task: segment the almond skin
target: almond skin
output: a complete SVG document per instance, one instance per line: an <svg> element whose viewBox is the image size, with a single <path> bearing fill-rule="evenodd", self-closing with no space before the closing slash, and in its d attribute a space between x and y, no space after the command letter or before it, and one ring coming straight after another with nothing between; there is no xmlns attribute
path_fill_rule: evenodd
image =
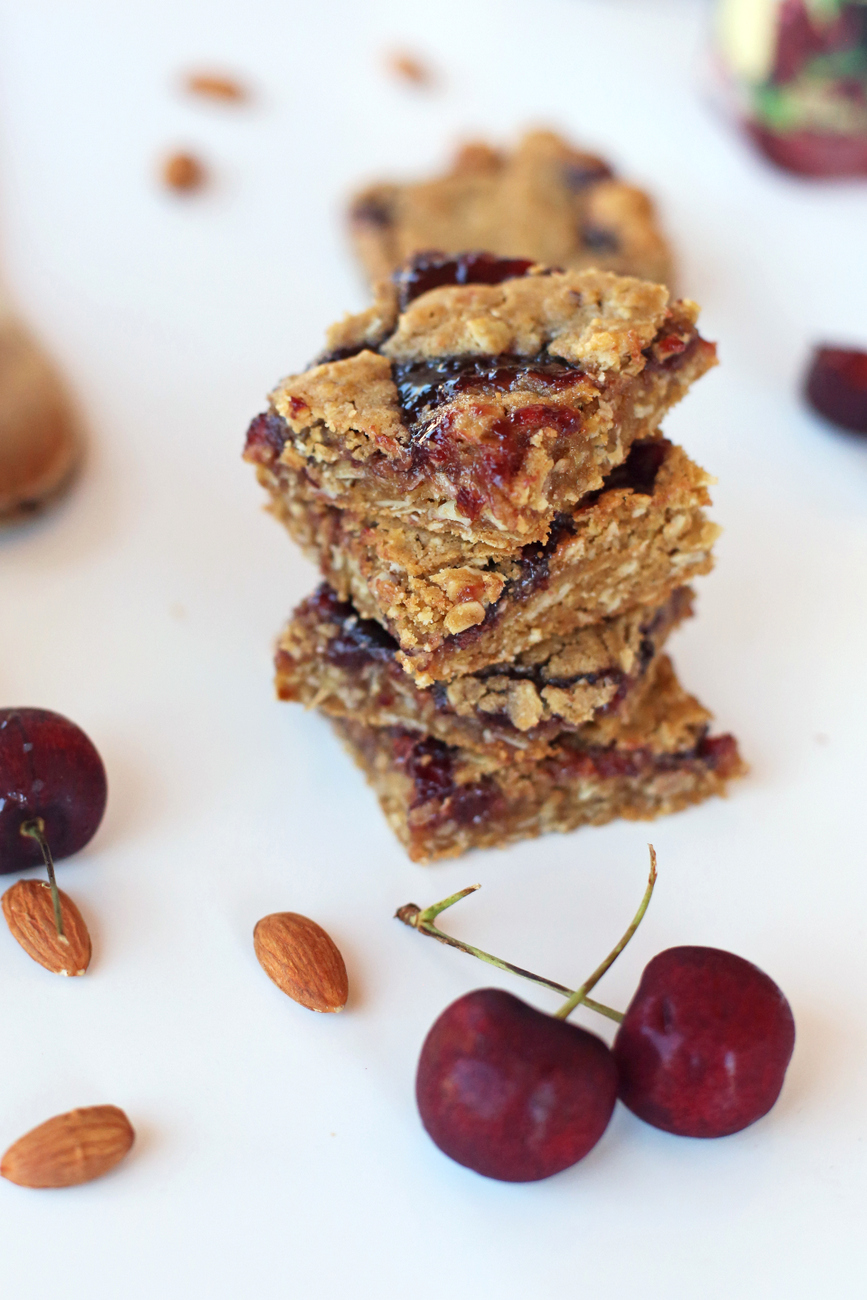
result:
<svg viewBox="0 0 867 1300"><path fill-rule="evenodd" d="M329 935L315 922L299 914L284 912L271 914L261 919L254 928L254 945L257 958L268 976L289 997L312 1010L320 1012L337 1012L343 1010L348 996L348 978L342 956Z"/></svg>
<svg viewBox="0 0 867 1300"><path fill-rule="evenodd" d="M78 1109L56 1116L28 1132L8 1149L0 1162L0 1175L18 1185L36 1188L60 1188L89 1182L108 1172L126 1155L134 1141L134 1131L125 1113L117 1107L105 1105Z"/></svg>
<svg viewBox="0 0 867 1300"><path fill-rule="evenodd" d="M51 890L47 883L37 880L19 880L2 895L3 912L12 935L32 959L53 973L71 976L83 975L87 969L92 954L91 940L85 923L76 905L63 891L59 891L64 935L59 937L56 930Z"/></svg>
<svg viewBox="0 0 867 1300"><path fill-rule="evenodd" d="M81 443L69 399L51 362L27 331L5 313L0 302L0 526L31 513L63 490L72 478L81 456Z"/></svg>

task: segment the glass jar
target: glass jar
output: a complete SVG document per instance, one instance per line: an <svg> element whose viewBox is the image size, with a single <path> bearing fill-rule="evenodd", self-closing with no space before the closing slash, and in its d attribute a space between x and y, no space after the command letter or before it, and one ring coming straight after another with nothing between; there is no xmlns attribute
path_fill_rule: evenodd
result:
<svg viewBox="0 0 867 1300"><path fill-rule="evenodd" d="M806 177L867 176L867 0L719 0L717 11L717 45L729 83L734 89L738 113L754 142L773 163Z"/></svg>

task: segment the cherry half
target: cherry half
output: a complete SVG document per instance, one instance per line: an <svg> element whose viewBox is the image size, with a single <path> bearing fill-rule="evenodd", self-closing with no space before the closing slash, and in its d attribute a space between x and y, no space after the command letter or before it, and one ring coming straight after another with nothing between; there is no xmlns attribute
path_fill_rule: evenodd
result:
<svg viewBox="0 0 867 1300"><path fill-rule="evenodd" d="M77 852L93 837L101 821L107 800L107 780L103 763L93 743L78 726L58 713L36 708L9 708L0 710L0 873L5 874L41 864L45 859L42 842L50 846L50 855L59 860Z"/></svg>
<svg viewBox="0 0 867 1300"><path fill-rule="evenodd" d="M511 1182L526 1182L550 1177L580 1160L597 1144L608 1124L617 1098L618 1074L611 1052L599 1036L540 1012L507 992L489 988L470 992L447 1007L429 1031L419 1058L416 1085L417 1103L424 1127L437 1146L455 1161L488 1177Z"/></svg>
<svg viewBox="0 0 867 1300"><path fill-rule="evenodd" d="M811 406L826 419L847 430L867 434L867 351L834 347L817 347L814 352L806 380L806 396Z"/></svg>
<svg viewBox="0 0 867 1300"><path fill-rule="evenodd" d="M684 1136L708 1138L729 1135L750 1125L767 1113L778 1099L794 1046L795 1024L789 1003L773 980L749 961L724 950L685 945L663 951L648 964L617 1033L612 1050L620 1073L620 1097L630 1110L653 1126Z"/></svg>

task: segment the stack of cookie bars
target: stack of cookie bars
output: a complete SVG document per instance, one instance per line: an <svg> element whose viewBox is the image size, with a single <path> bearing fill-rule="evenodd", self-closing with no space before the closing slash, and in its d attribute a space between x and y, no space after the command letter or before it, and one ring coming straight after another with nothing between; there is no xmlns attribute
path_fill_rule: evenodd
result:
<svg viewBox="0 0 867 1300"><path fill-rule="evenodd" d="M326 353L308 370L283 381L249 429L245 454L271 496L271 510L321 569L325 582L295 612L278 641L277 694L324 712L374 787L390 824L414 860L424 861L617 817L650 818L720 793L743 768L733 736L709 736L710 715L679 683L663 649L668 635L691 611L690 579L709 571L717 527L705 518L708 476L659 432L664 414L715 361L715 348L697 332L695 304L671 300L663 285L586 266L593 251L559 249L564 270L505 254L529 247L492 220L482 232L495 253L417 254L376 285L374 305L332 327ZM484 163L490 190L534 139L547 159L549 201L558 176L577 211L597 185L620 186L600 160L570 150L554 137L536 135L497 169ZM381 187L362 196L352 209L362 253L374 272L403 251L391 228L410 187ZM467 166L475 208L500 209ZM375 194L379 244L370 235ZM596 180L576 186L581 169Z"/></svg>

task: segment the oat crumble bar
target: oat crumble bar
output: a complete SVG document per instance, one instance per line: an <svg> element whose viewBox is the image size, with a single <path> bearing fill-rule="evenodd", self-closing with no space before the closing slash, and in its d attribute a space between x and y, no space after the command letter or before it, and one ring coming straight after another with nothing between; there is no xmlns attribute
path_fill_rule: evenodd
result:
<svg viewBox="0 0 867 1300"><path fill-rule="evenodd" d="M480 142L462 147L447 174L420 183L380 183L369 186L353 198L349 212L350 233L358 255L372 283L386 276L417 250L438 249L451 253L482 247L503 257L523 257L569 269L600 268L668 284L672 281L672 254L659 228L652 202L644 192L617 179L608 163L596 155L575 149L551 131L527 133L510 154Z"/></svg>
<svg viewBox="0 0 867 1300"><path fill-rule="evenodd" d="M519 654L514 661L420 690L397 661L398 646L378 622L363 619L325 583L297 608L279 639L275 660L277 697L373 727L399 727L506 762L547 757L569 730L600 745L611 728L620 736L641 684L673 628L691 614L692 592L681 587L658 609L644 607L565 636L553 637Z"/></svg>
<svg viewBox="0 0 867 1300"><path fill-rule="evenodd" d="M634 820L651 819L725 793L727 782L745 771L734 737L708 735L710 715L694 698L682 691L667 656L661 655L643 687L643 699L619 735L608 735L602 744L587 743L576 733L567 733L545 758L508 763L401 728L374 728L346 718L332 718L333 727L377 794L388 822L415 862L457 856L471 848L497 847L552 831L569 831L588 824L599 825L618 817Z"/></svg>
<svg viewBox="0 0 867 1300"><path fill-rule="evenodd" d="M626 461L610 473L601 490L588 494L572 513L557 516L547 542L518 549L510 557L481 544L471 549L452 536L399 526L385 527L323 504L304 478L281 464L271 507L299 544L319 563L324 577L341 598L351 600L361 617L379 620L400 645L399 661L422 687L509 661L541 641L604 620L638 605L659 605L679 586L712 568L711 548L720 530L703 515L711 479L677 447L660 438L634 444Z"/></svg>
<svg viewBox="0 0 867 1300"><path fill-rule="evenodd" d="M698 307L689 301L670 302L664 287L599 271L556 273L523 261L504 262L484 254L451 259L418 258L380 287L376 303L364 313L345 319L329 333L329 351L320 363L283 381L271 395L269 411L252 422L246 458L271 471L263 481L273 491L281 468L303 474L329 505L370 518L445 533L507 551L518 545L546 541L555 516L572 508L627 456L633 441L653 436L665 413L716 360L715 349L695 329Z"/></svg>

